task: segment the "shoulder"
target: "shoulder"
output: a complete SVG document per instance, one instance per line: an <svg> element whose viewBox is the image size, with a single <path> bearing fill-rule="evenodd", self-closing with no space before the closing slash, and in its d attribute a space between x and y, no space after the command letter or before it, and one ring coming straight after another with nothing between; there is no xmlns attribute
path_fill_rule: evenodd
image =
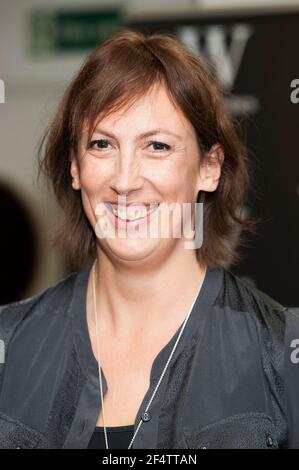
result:
<svg viewBox="0 0 299 470"><path fill-rule="evenodd" d="M0 306L0 339L7 346L8 342L18 325L29 317L50 312L54 314L64 308L71 299L75 282L79 272L73 272L55 284L44 289L36 294L22 300L6 304Z"/></svg>
<svg viewBox="0 0 299 470"><path fill-rule="evenodd" d="M232 307L238 310L256 312L261 306L270 310L284 310L285 308L283 305L266 293L260 290L245 279L233 273L229 270L223 270L222 301Z"/></svg>
<svg viewBox="0 0 299 470"><path fill-rule="evenodd" d="M229 320L241 327L238 329L241 338L248 330L248 328L253 326L261 344L268 350L269 356L275 357L278 361L285 353L290 354L290 344L299 346L299 307L287 307L283 305L269 295L255 287L241 277L234 274L228 270L223 270L223 282L216 303ZM294 344L298 339L298 344Z"/></svg>
<svg viewBox="0 0 299 470"><path fill-rule="evenodd" d="M290 322L296 325L297 332L299 329L299 307L287 307L283 305L271 296L252 285L246 280L228 270L223 270L223 279L222 286L217 301L222 308L227 309L232 312L236 312L250 318L265 329L272 330L272 332L280 335L284 335L288 323Z"/></svg>

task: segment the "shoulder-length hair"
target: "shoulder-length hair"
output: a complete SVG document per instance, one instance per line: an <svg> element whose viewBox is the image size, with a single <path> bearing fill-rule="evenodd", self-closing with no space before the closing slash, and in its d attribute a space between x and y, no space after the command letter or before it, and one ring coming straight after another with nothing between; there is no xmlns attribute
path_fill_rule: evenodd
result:
<svg viewBox="0 0 299 470"><path fill-rule="evenodd" d="M64 254L68 254L75 265L82 265L96 254L96 235L85 214L81 198L81 192L72 189L70 168L71 158L79 158L83 126L86 121L89 139L99 118L130 105L143 95L157 82L165 85L170 97L184 114L195 129L203 164L207 152L216 142L222 146L224 157L220 180L216 191L205 194L203 217L203 244L197 251L197 259L206 264L208 268L227 267L242 259L238 248L246 244L242 233L254 231L255 221L243 216L241 211L249 186L250 174L246 150L238 135L237 128L225 104L226 92L217 79L214 69L204 59L192 53L171 34L153 34L148 36L130 29L122 29L101 43L90 53L81 67L69 84L52 121L42 137L38 149L39 176L43 173L63 211L60 223L54 235L53 242L61 248Z"/></svg>

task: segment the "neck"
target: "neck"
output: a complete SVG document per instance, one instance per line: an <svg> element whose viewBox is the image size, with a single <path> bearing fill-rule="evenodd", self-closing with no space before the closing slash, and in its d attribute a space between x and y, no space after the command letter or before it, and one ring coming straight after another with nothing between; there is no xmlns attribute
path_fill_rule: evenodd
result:
<svg viewBox="0 0 299 470"><path fill-rule="evenodd" d="M102 251L99 255L95 271L95 280L97 311L102 330L116 337L132 337L152 332L165 326L177 325L183 321L194 300L205 274L205 267L198 263L194 250L180 250L167 257L165 261L157 266L145 263L146 267L132 263L112 263L110 258L106 257ZM92 285L92 271L90 282ZM91 300L92 310L93 312L93 304ZM92 297L92 287L90 291Z"/></svg>

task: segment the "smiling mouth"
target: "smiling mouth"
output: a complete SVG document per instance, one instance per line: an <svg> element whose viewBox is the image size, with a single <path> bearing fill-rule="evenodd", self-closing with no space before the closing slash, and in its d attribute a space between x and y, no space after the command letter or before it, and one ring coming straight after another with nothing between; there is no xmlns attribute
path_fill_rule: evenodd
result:
<svg viewBox="0 0 299 470"><path fill-rule="evenodd" d="M149 216L156 211L160 204L161 203L157 203L148 205L142 205L138 206L136 205L126 206L108 203L109 202L104 202L105 205L111 214L112 213L115 217L127 222L131 222L137 220L142 219Z"/></svg>

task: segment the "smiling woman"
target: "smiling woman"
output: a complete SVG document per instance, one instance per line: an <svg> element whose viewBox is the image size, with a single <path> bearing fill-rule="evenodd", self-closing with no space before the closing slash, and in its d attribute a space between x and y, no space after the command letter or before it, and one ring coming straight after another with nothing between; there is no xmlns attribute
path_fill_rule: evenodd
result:
<svg viewBox="0 0 299 470"><path fill-rule="evenodd" d="M243 234L254 229L254 221L240 216L249 183L248 160L232 119L224 105L224 93L209 65L189 51L173 36L160 34L145 36L135 31L125 29L114 34L92 51L70 84L40 146L40 171L45 174L62 208L62 220L54 241L82 268L35 296L0 308L0 339L4 341L8 352L5 365L0 372L0 447L71 448L271 448L299 446L298 407L299 376L291 345L299 338L299 309L286 308L234 275L228 267L239 260ZM200 245L196 244L198 231L202 234Z"/></svg>
<svg viewBox="0 0 299 470"><path fill-rule="evenodd" d="M73 189L81 191L83 207L91 226L95 227L97 221L95 217L97 204L105 203L109 213L107 221L122 229L138 229L146 222L153 226L153 219L157 220L157 208L160 215L158 237L150 237L115 236L102 238L101 249L109 252L116 260L120 258L141 263L147 258L148 267L157 255L167 258L179 251L186 257L193 258L194 254L180 249L185 238L170 236L161 241L162 233L170 222L170 214L166 216L166 208L173 204L180 206L194 203L199 191L215 191L220 174L220 163L216 163L208 171L200 165L201 156L195 132L192 126L179 109L173 105L164 86L156 83L150 90L128 107L97 118L101 123L101 129L96 127L90 139L87 130L82 139L80 157L72 159L70 172L73 178ZM172 212L173 235L178 232L182 221ZM210 152L210 159L221 151L214 146Z"/></svg>
<svg viewBox="0 0 299 470"><path fill-rule="evenodd" d="M75 179L72 187L79 190L78 167L82 164L82 177L87 176L89 187L99 177L108 179L112 177L110 190L98 183L102 193L97 196L114 200L118 192L122 191L129 196L128 201L162 197L157 190L168 182L180 186L185 201L205 200L203 231L204 242L196 257L209 267L227 267L241 258L238 249L245 240L241 235L254 230L254 222L239 215L249 183L246 150L238 138L235 126L224 105L222 90L211 67L203 59L190 53L170 35L153 35L145 39L140 32L121 31L104 42L89 55L78 73L71 82L56 114L40 145L40 171L45 174L63 210L62 222L56 238L58 244L73 260L76 265L84 264L88 257L95 257L97 242L91 219L87 214L80 194L70 190L72 175ZM165 189L167 193L166 201L176 200L176 196ZM149 183L159 184L155 192L149 187ZM142 179L147 183L141 192ZM240 237L236 245L236 231ZM88 178L89 173L93 173L93 179ZM201 181L195 181L196 176L201 177Z"/></svg>

